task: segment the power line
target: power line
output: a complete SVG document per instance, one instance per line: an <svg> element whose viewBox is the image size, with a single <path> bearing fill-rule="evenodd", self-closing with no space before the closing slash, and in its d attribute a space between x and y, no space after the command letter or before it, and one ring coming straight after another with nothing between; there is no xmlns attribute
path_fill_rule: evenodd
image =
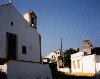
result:
<svg viewBox="0 0 100 79"><path fill-rule="evenodd" d="M99 27L98 29L85 34L83 35L87 36L91 34L93 34L99 31L100 31ZM83 37L84 36L77 36L74 38L79 39ZM73 37L72 37L68 39L73 39Z"/></svg>

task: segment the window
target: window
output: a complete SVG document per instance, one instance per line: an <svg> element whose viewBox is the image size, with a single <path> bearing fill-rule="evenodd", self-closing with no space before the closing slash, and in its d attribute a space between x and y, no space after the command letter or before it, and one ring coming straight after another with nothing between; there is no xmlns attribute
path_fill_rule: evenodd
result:
<svg viewBox="0 0 100 79"><path fill-rule="evenodd" d="M26 54L26 46L22 46L22 54Z"/></svg>
<svg viewBox="0 0 100 79"><path fill-rule="evenodd" d="M74 60L73 62L73 66L75 70L76 69L76 65Z"/></svg>
<svg viewBox="0 0 100 79"><path fill-rule="evenodd" d="M80 60L77 60L77 64L79 70L80 68Z"/></svg>
<svg viewBox="0 0 100 79"><path fill-rule="evenodd" d="M13 22L11 22L11 26L13 26Z"/></svg>

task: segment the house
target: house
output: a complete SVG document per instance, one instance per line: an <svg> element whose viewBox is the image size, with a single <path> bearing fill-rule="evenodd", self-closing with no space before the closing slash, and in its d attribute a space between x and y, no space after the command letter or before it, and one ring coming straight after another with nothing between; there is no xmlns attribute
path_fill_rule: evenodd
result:
<svg viewBox="0 0 100 79"><path fill-rule="evenodd" d="M13 3L10 3L6 4L0 5L0 65L6 64L7 66L7 73L8 79L21 79L39 79L41 76L41 79L48 79L46 78L52 79L51 72L48 65L44 65L42 64L41 51L41 35L38 33L37 28L37 18L36 14L32 11L30 11L26 13L22 16L16 9L12 4ZM49 73L46 75L44 74ZM41 69L41 73L40 71Z"/></svg>
<svg viewBox="0 0 100 79"><path fill-rule="evenodd" d="M60 49L56 51L53 51L45 56L43 59L44 59L43 62L46 58L50 60L49 61L48 63L52 63L57 62L59 56L61 56L61 50Z"/></svg>
<svg viewBox="0 0 100 79"><path fill-rule="evenodd" d="M57 65L57 70L59 71L61 67L62 69L63 65L63 60L59 58L61 57L59 56L62 56L61 50L60 49L56 51L53 51L47 55L43 58L43 63L53 63Z"/></svg>
<svg viewBox="0 0 100 79"><path fill-rule="evenodd" d="M71 69L73 74L82 74L91 75L100 74L100 47L93 47L89 49L91 49L88 54L88 51L87 53L83 51L85 50L81 51L80 51L74 54L71 54Z"/></svg>
<svg viewBox="0 0 100 79"><path fill-rule="evenodd" d="M71 54L71 67L72 73L78 72L82 72L82 60L83 52L77 52L79 53ZM77 66L76 64L77 62Z"/></svg>
<svg viewBox="0 0 100 79"><path fill-rule="evenodd" d="M1 15L0 22L0 29L1 27L0 32L1 36L0 41L0 58L4 59L13 60L28 61L41 63L40 60L41 54L40 47L41 49L40 43L41 37L39 33L38 33L36 28L38 27L34 24L34 26L32 26L33 24L32 22L31 24L27 22L21 14L20 16L20 13L16 10L12 4L4 4L6 5L1 5L0 8L0 17ZM33 12L30 12L31 16L33 14L34 16ZM36 18L33 18L33 22L34 20ZM31 17L30 19L32 19Z"/></svg>

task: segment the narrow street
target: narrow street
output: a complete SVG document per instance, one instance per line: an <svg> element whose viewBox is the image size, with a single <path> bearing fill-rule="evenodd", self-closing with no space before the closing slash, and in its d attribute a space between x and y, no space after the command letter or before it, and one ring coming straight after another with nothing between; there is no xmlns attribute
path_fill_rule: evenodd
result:
<svg viewBox="0 0 100 79"><path fill-rule="evenodd" d="M56 64L49 64L49 65L51 69L53 79L100 79L100 75L91 77L87 76L79 76L71 75L67 75L61 72L58 72L56 66Z"/></svg>

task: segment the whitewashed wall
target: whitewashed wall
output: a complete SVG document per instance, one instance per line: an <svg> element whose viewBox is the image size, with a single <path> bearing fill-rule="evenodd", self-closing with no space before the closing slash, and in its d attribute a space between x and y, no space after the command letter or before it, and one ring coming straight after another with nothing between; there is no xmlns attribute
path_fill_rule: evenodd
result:
<svg viewBox="0 0 100 79"><path fill-rule="evenodd" d="M0 7L0 58L6 58L6 32L11 32L9 33L17 34L18 36L18 60L31 61L36 62L40 62L40 51L39 38L39 34L36 29L35 29L31 27L30 26L28 22L24 19L22 15L20 15L20 13L14 8L15 7L11 5L13 4L7 4L9 5L1 6ZM27 54L22 54L22 45L25 45L27 49ZM11 26L11 22L13 22L13 26Z"/></svg>
<svg viewBox="0 0 100 79"><path fill-rule="evenodd" d="M68 73L70 72L70 69L68 68L59 68L60 73L61 72Z"/></svg>
<svg viewBox="0 0 100 79"><path fill-rule="evenodd" d="M95 74L96 72L96 64L95 55L93 54L94 55L90 55L84 56L82 57L83 67L83 73L90 73Z"/></svg>
<svg viewBox="0 0 100 79"><path fill-rule="evenodd" d="M72 54L71 57L71 69L72 73L81 72L82 72L82 58L83 52L77 52L79 53ZM80 68L78 68L77 60L81 61L80 62ZM74 68L73 61L75 61L75 64L76 68Z"/></svg>
<svg viewBox="0 0 100 79"><path fill-rule="evenodd" d="M96 73L99 74L100 74L100 55L96 55Z"/></svg>
<svg viewBox="0 0 100 79"><path fill-rule="evenodd" d="M59 49L58 51L54 51L45 56L44 58L49 58L50 59L50 64L52 61L51 62L52 58L53 60L57 61L59 56L62 55L60 53L61 51ZM58 52L59 52L59 53L58 54Z"/></svg>
<svg viewBox="0 0 100 79"><path fill-rule="evenodd" d="M71 57L71 65L72 73L80 72L85 73L98 74L100 74L100 56L98 55L93 54L91 55L81 56L80 53L75 53L77 54L72 54ZM77 61L79 58L81 60L80 64L81 62L81 69L79 69L81 70L77 69L77 62L76 65L76 69L74 69L73 62L74 61L78 62Z"/></svg>
<svg viewBox="0 0 100 79"><path fill-rule="evenodd" d="M100 74L100 63L96 63L96 73L99 74Z"/></svg>
<svg viewBox="0 0 100 79"><path fill-rule="evenodd" d="M29 63L23 62L19 61L21 62L17 61L10 61L7 65L7 73L8 79L52 79L52 76L51 71L49 67L49 65L45 65L33 63Z"/></svg>

